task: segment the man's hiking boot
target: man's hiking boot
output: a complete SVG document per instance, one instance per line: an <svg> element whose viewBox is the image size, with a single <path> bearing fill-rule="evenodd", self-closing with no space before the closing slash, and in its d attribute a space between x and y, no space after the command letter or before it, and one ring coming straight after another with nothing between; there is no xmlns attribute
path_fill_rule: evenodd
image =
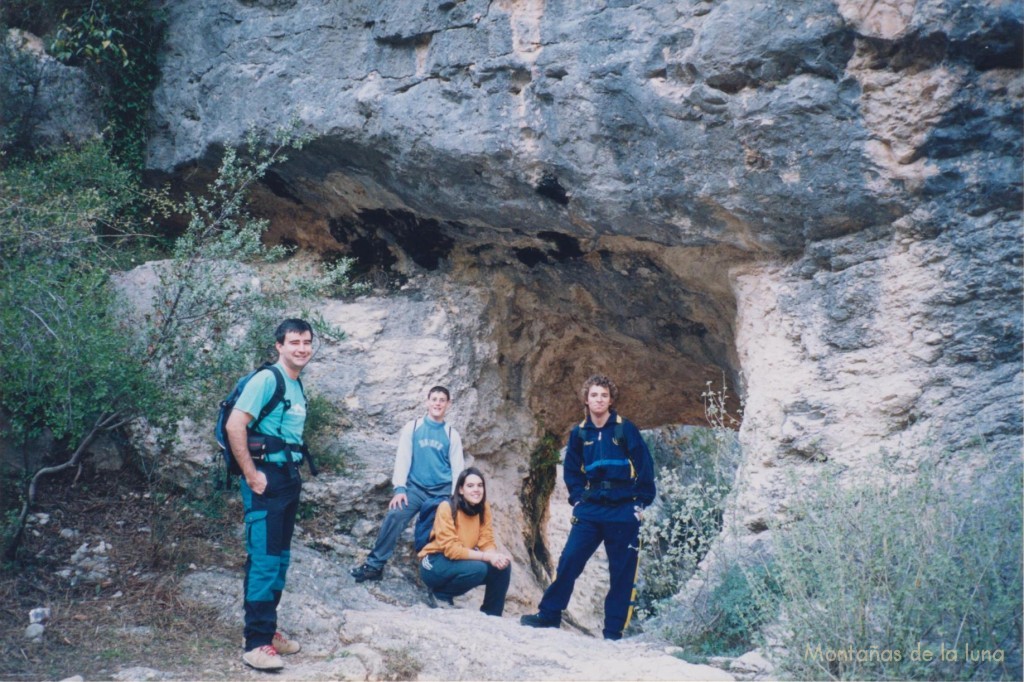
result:
<svg viewBox="0 0 1024 682"><path fill-rule="evenodd" d="M376 568L364 563L364 564L351 570L350 574L354 577L356 582L359 583L369 580L374 581L378 581L382 580L383 574L383 568Z"/></svg>
<svg viewBox="0 0 1024 682"><path fill-rule="evenodd" d="M273 636L272 645L279 655L290 655L298 653L301 649L301 645L295 641L287 639L284 635L278 632Z"/></svg>
<svg viewBox="0 0 1024 682"><path fill-rule="evenodd" d="M283 669L284 665L283 661L277 650L271 645L265 645L253 649L244 653L242 657L244 663L254 669L267 671Z"/></svg>
<svg viewBox="0 0 1024 682"><path fill-rule="evenodd" d="M521 625L537 628L560 628L560 620L554 620L546 618L539 613L535 614L530 614L521 616L520 621Z"/></svg>
<svg viewBox="0 0 1024 682"><path fill-rule="evenodd" d="M439 594L431 590L432 591L428 591L427 600L428 606L433 609L438 608L446 609L449 608L456 608L452 597L445 595Z"/></svg>

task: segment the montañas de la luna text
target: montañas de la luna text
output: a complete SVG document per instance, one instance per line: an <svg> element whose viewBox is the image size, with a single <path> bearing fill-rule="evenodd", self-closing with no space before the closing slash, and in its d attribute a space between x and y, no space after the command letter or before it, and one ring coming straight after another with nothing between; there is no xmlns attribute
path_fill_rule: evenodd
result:
<svg viewBox="0 0 1024 682"><path fill-rule="evenodd" d="M979 649L965 643L962 648L940 643L937 650L919 643L916 647L908 651L871 645L865 648L850 646L836 649L817 645L813 647L809 644L805 645L804 659L817 662L862 663L880 662L885 663L905 660L926 662L934 661L957 662L955 661L1003 663L1005 658L1003 649Z"/></svg>

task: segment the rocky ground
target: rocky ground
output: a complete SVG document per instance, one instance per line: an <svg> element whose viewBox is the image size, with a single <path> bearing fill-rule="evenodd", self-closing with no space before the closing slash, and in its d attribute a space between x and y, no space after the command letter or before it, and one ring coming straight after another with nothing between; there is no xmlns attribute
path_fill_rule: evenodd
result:
<svg viewBox="0 0 1024 682"><path fill-rule="evenodd" d="M538 631L520 627L517 616L527 607L512 603L502 619L484 616L477 610L481 594L472 593L458 600L456 609L432 610L426 605L422 588L409 580L406 570L392 570L383 582L358 585L345 573L343 562L302 546L294 553L290 590L280 612L281 625L304 644L306 650L290 660L283 676L288 679L393 679L528 680L541 679L634 680L732 679L729 675L711 667L691 665L650 644L629 642L609 643L570 631ZM240 607L237 572L214 570L195 572L184 581L184 592L192 599L214 605L222 619L237 621ZM258 677L235 660L227 660L227 676Z"/></svg>
<svg viewBox="0 0 1024 682"><path fill-rule="evenodd" d="M0 678L18 680L114 679L129 680L260 679L266 675L246 668L240 659L241 599L241 556L235 500L229 495L201 507L182 496L139 493L132 473L86 475L71 489L67 480L56 482L30 528L21 560L0 574L1 603ZM455 609L430 610L408 553L395 559L382 582L356 584L346 571L358 557L340 544L328 547L329 526L307 516L294 551L290 582L280 613L282 629L305 645L276 679L420 680L690 680L733 679L721 669L684 662L666 644L638 641L606 642L569 629L539 631L520 627L517 616L533 606L511 601L503 618L486 617L477 610L480 593L460 598ZM37 627L30 627L30 610L49 609L45 616L36 611Z"/></svg>

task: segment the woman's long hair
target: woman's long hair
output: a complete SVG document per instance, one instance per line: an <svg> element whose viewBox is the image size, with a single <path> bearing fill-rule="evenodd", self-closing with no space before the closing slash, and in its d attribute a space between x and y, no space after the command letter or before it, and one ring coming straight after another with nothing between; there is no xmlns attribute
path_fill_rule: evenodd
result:
<svg viewBox="0 0 1024 682"><path fill-rule="evenodd" d="M457 511L460 509L468 515L474 515L479 513L481 517L481 525L487 521L484 517L486 498L486 482L484 476L480 470L475 467L468 467L459 474L454 491L450 498L449 504L453 518L453 522L457 523ZM470 505L463 497L461 493L461 489L469 475L475 475L479 477L483 483L484 487L484 494L479 504L475 505Z"/></svg>

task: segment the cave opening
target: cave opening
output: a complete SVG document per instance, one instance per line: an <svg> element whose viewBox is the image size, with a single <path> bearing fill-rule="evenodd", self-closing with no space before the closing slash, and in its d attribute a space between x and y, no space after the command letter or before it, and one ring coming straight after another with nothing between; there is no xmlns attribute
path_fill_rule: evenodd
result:
<svg viewBox="0 0 1024 682"><path fill-rule="evenodd" d="M641 429L708 427L703 396L710 386L729 386L728 410L739 413L740 376L734 343L735 301L725 279L725 267L716 270L724 279L708 282L661 258L647 245L622 243L562 260L551 258L524 263L521 246L508 246L505 259L494 257L499 244L475 257L487 256L490 273L501 273L477 284L487 287L506 399L525 408L542 428L518 493L524 517L523 537L534 575L542 583L551 577L559 547L549 547L546 530L552 495L556 493L558 456L571 426L583 416L578 390L588 376L599 373L612 377L621 392L616 407ZM663 463L681 458L667 445L658 456Z"/></svg>
<svg viewBox="0 0 1024 682"><path fill-rule="evenodd" d="M487 329L494 349L490 367L504 402L530 417L534 431L521 445L528 464L517 472L520 487L516 492L524 517L524 541L538 579L551 570L554 555L544 539L549 505L556 484L557 455L572 424L581 418L578 388L589 375L608 374L620 386L618 409L641 429L707 425L702 395L709 384L729 386L733 413L743 389L735 343L736 301L729 278L729 268L750 258L732 247L708 245L683 247L610 231L602 237L568 223L538 218L536 228L516 222L506 226L412 209L400 203L346 206L344 211L323 208L330 234L343 251L357 259L356 271L381 270L394 277L450 280L477 292L483 301L483 329ZM507 457L507 453L486 453L482 456ZM346 197L358 194L348 187Z"/></svg>

